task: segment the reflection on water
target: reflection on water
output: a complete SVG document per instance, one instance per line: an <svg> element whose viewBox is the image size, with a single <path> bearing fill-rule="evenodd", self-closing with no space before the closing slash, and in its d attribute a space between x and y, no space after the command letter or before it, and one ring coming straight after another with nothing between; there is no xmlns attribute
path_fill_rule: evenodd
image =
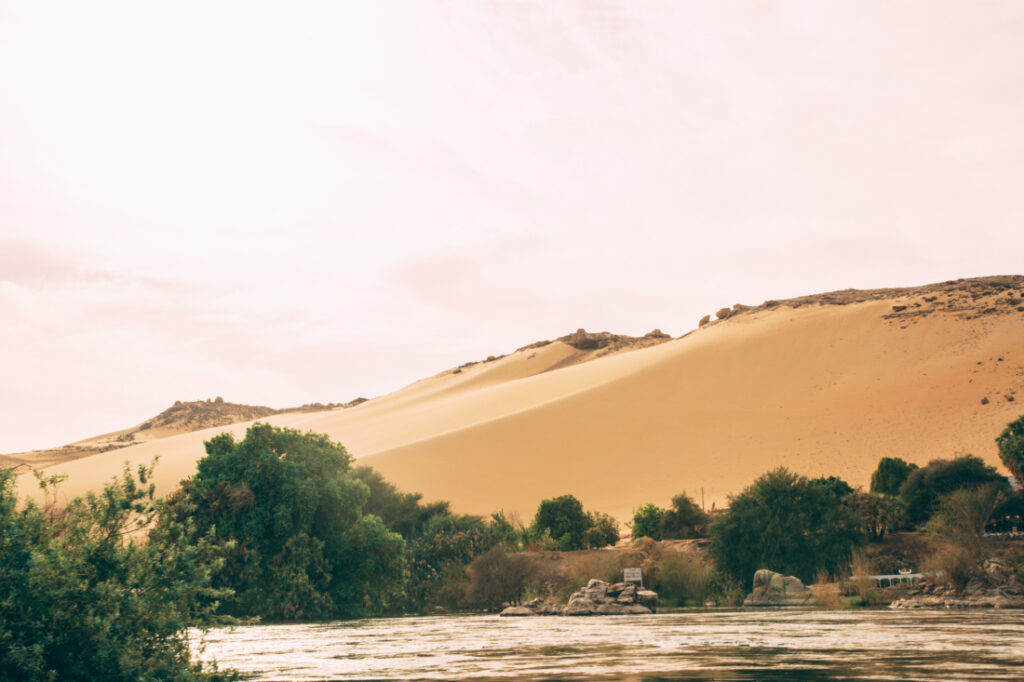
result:
<svg viewBox="0 0 1024 682"><path fill-rule="evenodd" d="M972 680L1024 679L1024 611L920 612L862 611L691 611L649 616L500 618L490 615L416 617L316 624L255 626L209 632L202 657L253 675L256 680L593 680L788 680L843 679L904 680L925 679Z"/></svg>

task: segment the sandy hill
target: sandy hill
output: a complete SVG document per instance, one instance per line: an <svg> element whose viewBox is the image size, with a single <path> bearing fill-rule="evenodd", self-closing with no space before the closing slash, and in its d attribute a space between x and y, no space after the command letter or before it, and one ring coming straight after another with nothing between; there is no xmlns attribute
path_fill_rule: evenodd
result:
<svg viewBox="0 0 1024 682"><path fill-rule="evenodd" d="M649 501L664 504L680 490L719 506L766 470L782 465L809 475L836 474L856 485L866 485L880 456L899 456L918 463L971 451L997 466L994 438L1007 423L1024 412L1016 396L1024 394L1024 277L999 277L949 282L908 289L839 292L719 310L718 319L674 341L657 334L626 341L583 333L525 347L508 355L448 371L349 409L271 415L264 422L326 433L404 488L451 501L456 510L480 513L503 509L528 519L542 497L572 492L588 506L627 519L633 507ZM245 423L166 437L51 467L70 476L65 490L72 494L100 484L127 461L146 462L159 453L158 486L165 492L190 473L203 451L202 442L221 430L244 434ZM33 483L22 477L23 492L31 492Z"/></svg>
<svg viewBox="0 0 1024 682"><path fill-rule="evenodd" d="M289 413L322 411L353 406L366 401L363 397L344 404L336 403L326 404L314 403L292 408L279 409L226 402L220 397L213 399L194 401L176 401L173 405L156 416L132 427L100 435L55 448L19 453L0 455L0 466L23 465L34 467L45 467L127 447L136 444L163 439L175 435L243 422L248 422L272 415Z"/></svg>

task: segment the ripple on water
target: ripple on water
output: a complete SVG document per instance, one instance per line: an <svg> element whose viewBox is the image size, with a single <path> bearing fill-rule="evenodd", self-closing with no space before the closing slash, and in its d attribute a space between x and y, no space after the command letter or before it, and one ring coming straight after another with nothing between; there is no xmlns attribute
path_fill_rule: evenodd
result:
<svg viewBox="0 0 1024 682"><path fill-rule="evenodd" d="M821 679L908 680L916 679L985 680L1024 679L1024 613L1004 611L962 612L858 611L697 611L636 617L503 619L489 615L412 617L323 624L250 626L209 632L201 657L252 675L255 680L413 680L417 679L570 680L589 679L666 681L702 679L731 680L786 680Z"/></svg>

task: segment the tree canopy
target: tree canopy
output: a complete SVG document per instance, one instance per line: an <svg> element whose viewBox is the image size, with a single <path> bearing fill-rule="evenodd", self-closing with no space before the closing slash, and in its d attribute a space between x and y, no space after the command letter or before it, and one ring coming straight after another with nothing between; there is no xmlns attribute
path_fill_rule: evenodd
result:
<svg viewBox="0 0 1024 682"><path fill-rule="evenodd" d="M631 525L633 538L648 537L655 540L661 540L661 523L665 513L665 510L652 503L650 503L634 510L633 518Z"/></svg>
<svg viewBox="0 0 1024 682"><path fill-rule="evenodd" d="M549 536L559 550L574 550L603 547L619 541L618 524L609 515L598 513L587 513L578 499L569 493L555 498L545 499L540 503L531 528L531 533L537 538Z"/></svg>
<svg viewBox="0 0 1024 682"><path fill-rule="evenodd" d="M404 540L375 516L363 514L369 495L368 486L351 473L351 457L342 446L321 435L259 424L250 427L244 440L237 442L230 433L219 434L206 443L207 456L199 461L196 474L168 501L176 519L192 518L198 533L212 532L227 554L225 565L215 576L215 584L235 591L223 604L230 614L278 619L355 617L379 612L399 599L405 576Z"/></svg>
<svg viewBox="0 0 1024 682"><path fill-rule="evenodd" d="M883 457L872 475L870 483L870 492L889 495L898 495L900 488L912 471L919 469L916 464L909 463L898 457Z"/></svg>
<svg viewBox="0 0 1024 682"><path fill-rule="evenodd" d="M660 534L663 539L686 539L706 536L710 518L685 492L673 497L671 505L662 516L660 527Z"/></svg>
<svg viewBox="0 0 1024 682"><path fill-rule="evenodd" d="M729 509L712 523L710 549L720 568L729 572L749 588L755 571L764 568L799 577L808 582L814 579L819 569L834 573L849 562L853 551L866 541L862 518L846 506L836 492L836 486L823 485L793 473L784 468L779 468L760 477L740 494L730 498Z"/></svg>
<svg viewBox="0 0 1024 682"><path fill-rule="evenodd" d="M1003 463L1020 484L1024 486L1024 415L1010 423L1001 433L996 440L1000 457Z"/></svg>
<svg viewBox="0 0 1024 682"><path fill-rule="evenodd" d="M1009 493L1009 486L1005 478L975 455L965 455L951 460L941 459L932 460L927 466L912 471L900 488L899 494L904 504L908 521L915 524L920 524L927 521L935 509L939 498L961 488L974 488L992 483L998 490Z"/></svg>

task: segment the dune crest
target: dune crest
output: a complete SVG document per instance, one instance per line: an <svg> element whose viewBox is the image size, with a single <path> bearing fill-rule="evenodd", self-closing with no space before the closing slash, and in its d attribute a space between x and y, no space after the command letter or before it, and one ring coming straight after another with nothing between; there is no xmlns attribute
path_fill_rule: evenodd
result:
<svg viewBox="0 0 1024 682"><path fill-rule="evenodd" d="M782 465L807 475L837 475L864 487L881 456L898 456L917 463L969 452L999 466L993 439L1007 423L1024 412L1016 396L1024 394L1024 277L1005 277L958 281L901 290L848 291L740 307L679 339L627 345L597 357L602 348L581 349L563 340L526 346L508 355L444 372L350 409L270 415L261 421L328 434L404 489L422 492L428 499L447 499L458 512L485 513L502 509L528 520L541 498L571 492L588 506L627 520L633 508L647 502L665 504L681 490L718 507L763 472ZM68 474L67 494L98 486L129 459L134 465L161 454L156 484L165 493L191 472L207 438L225 429L241 435L250 421L163 438L52 467L48 471ZM31 482L22 477L23 492L30 493ZM578 363L580 352L592 355Z"/></svg>

